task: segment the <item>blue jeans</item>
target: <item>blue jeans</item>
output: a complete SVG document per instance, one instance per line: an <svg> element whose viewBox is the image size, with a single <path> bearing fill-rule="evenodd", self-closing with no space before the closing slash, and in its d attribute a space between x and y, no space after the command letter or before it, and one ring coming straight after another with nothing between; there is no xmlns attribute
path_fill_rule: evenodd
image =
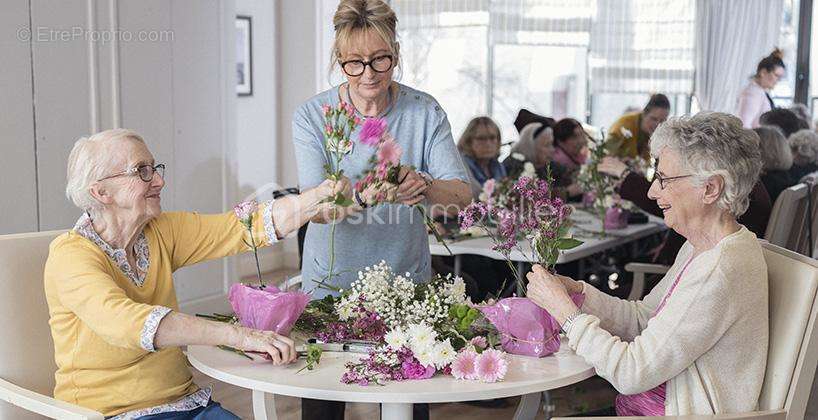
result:
<svg viewBox="0 0 818 420"><path fill-rule="evenodd" d="M137 420L242 420L226 409L222 408L220 404L211 400L206 407L202 407L189 411L183 411L169 412L153 415L139 417Z"/></svg>

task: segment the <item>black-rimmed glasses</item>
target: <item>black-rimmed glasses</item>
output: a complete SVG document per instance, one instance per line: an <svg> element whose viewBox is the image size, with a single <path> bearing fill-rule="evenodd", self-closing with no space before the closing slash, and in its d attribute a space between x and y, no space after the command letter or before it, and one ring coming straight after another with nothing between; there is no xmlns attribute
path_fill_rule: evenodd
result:
<svg viewBox="0 0 818 420"><path fill-rule="evenodd" d="M119 173L104 177L96 181L100 181L121 176L125 176L138 175L141 180L145 182L151 182L155 173L158 173L160 177L164 179L165 164L150 165L146 164L144 165L140 165Z"/></svg>
<svg viewBox="0 0 818 420"><path fill-rule="evenodd" d="M381 73L389 71L392 67L393 59L391 55L383 55L374 58L370 61L356 60L349 60L341 63L341 67L346 74L351 77L356 77L363 74L368 65L374 72Z"/></svg>
<svg viewBox="0 0 818 420"><path fill-rule="evenodd" d="M664 190L668 182L675 180L694 176L692 174L682 175L670 177L663 177L657 170L654 175L654 181L658 181L660 185L660 189Z"/></svg>

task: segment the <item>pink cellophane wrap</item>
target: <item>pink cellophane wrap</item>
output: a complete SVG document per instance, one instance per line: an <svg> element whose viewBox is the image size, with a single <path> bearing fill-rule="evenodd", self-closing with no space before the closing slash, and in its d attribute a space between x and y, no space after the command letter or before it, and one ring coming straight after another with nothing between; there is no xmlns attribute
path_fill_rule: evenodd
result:
<svg viewBox="0 0 818 420"><path fill-rule="evenodd" d="M232 284L228 294L228 299L241 324L246 327L262 330L273 331L279 334L288 335L296 321L300 316L310 299L308 295L300 291L282 292L277 287L270 285L263 289L241 284Z"/></svg>
<svg viewBox="0 0 818 420"><path fill-rule="evenodd" d="M486 317L500 332L502 348L508 353L536 357L543 357L558 351L560 347L560 341L559 337L560 327L557 321L546 311L527 298L512 297L503 299L492 305L480 307L481 311ZM584 295L580 294L570 295L575 304L580 307L584 301Z"/></svg>

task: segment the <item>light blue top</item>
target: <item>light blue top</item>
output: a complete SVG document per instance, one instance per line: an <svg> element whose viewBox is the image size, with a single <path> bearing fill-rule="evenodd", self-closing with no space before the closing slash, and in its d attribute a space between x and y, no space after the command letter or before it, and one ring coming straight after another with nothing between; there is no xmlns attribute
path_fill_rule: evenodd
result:
<svg viewBox="0 0 818 420"><path fill-rule="evenodd" d="M338 223L335 232L335 261L332 284L346 289L356 279L358 271L385 260L397 274L409 273L415 281L426 281L431 275L429 244L423 218L418 210L402 204L384 204L365 210ZM392 104L381 116L386 119L389 131L403 151L400 164L412 166L431 175L435 179L445 180L458 179L468 183L469 178L452 137L450 125L445 112L432 96L399 84ZM322 105L336 106L340 102L338 86L310 98L296 110L293 120L293 139L297 161L300 187L304 190L317 186L325 179L325 166L327 162L323 147L325 140L323 133L324 121ZM316 288L314 280L326 278L329 268L330 225L311 223L307 231L303 254L302 277L305 291ZM343 158L340 166L354 184L367 167L374 148L357 143L360 125L352 135L353 150ZM329 291L316 289L313 298L324 297Z"/></svg>

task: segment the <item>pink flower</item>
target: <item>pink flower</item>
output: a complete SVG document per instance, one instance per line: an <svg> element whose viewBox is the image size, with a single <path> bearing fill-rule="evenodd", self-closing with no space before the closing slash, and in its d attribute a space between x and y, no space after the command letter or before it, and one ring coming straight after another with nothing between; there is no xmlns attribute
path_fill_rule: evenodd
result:
<svg viewBox="0 0 818 420"><path fill-rule="evenodd" d="M470 380L477 379L476 366L476 360L478 356L476 352L469 350L464 350L459 353L451 365L451 374L457 379L466 379Z"/></svg>
<svg viewBox="0 0 818 420"><path fill-rule="evenodd" d="M234 212L239 220L244 224L248 224L251 222L253 214L257 211L258 207L257 202L253 200L240 203L233 208Z"/></svg>
<svg viewBox="0 0 818 420"><path fill-rule="evenodd" d="M432 377L435 373L435 369L433 365L428 366L424 366L420 364L414 357L412 361L404 361L402 364L402 373L406 379L427 379Z"/></svg>
<svg viewBox="0 0 818 420"><path fill-rule="evenodd" d="M487 347L487 341L485 337L481 336L475 336L470 340L470 344L472 344L475 348L484 349Z"/></svg>
<svg viewBox="0 0 818 420"><path fill-rule="evenodd" d="M486 194L487 200L490 200L494 193L496 187L496 183L495 179L491 178L484 183L483 188L483 192Z"/></svg>
<svg viewBox="0 0 818 420"><path fill-rule="evenodd" d="M331 108L330 106L325 104L325 105L322 106L322 109L324 116L329 116L331 112Z"/></svg>
<svg viewBox="0 0 818 420"><path fill-rule="evenodd" d="M505 353L494 349L487 349L477 356L475 362L475 371L479 379L484 382L490 383L503 380L508 370L508 363L505 357Z"/></svg>
<svg viewBox="0 0 818 420"><path fill-rule="evenodd" d="M377 146L386 130L387 126L385 119L379 118L367 118L364 122L359 135L359 141L363 144L370 146Z"/></svg>
<svg viewBox="0 0 818 420"><path fill-rule="evenodd" d="M387 162L393 166L397 166L399 164L402 153L401 147L390 138L386 138L381 144L378 149L377 156L379 162Z"/></svg>
<svg viewBox="0 0 818 420"><path fill-rule="evenodd" d="M333 129L331 125L330 124L326 124L324 128L325 132L325 133L327 136L331 136L333 131Z"/></svg>

